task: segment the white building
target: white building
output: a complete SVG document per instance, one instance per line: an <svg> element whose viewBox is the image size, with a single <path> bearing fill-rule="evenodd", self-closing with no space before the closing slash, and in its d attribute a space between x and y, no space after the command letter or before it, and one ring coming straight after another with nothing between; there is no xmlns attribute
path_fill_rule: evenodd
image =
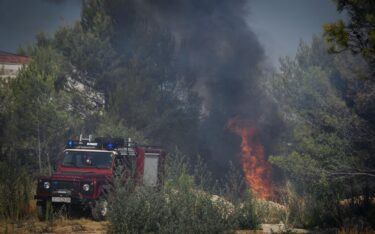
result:
<svg viewBox="0 0 375 234"><path fill-rule="evenodd" d="M13 78L17 76L18 71L23 67L21 66L27 65L30 61L30 57L26 56L22 56L2 51L0 51L0 78L3 79Z"/></svg>

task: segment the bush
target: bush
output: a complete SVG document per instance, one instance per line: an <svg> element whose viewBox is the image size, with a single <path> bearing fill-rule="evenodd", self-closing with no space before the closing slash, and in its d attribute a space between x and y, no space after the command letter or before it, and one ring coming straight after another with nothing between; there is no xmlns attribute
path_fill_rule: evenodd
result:
<svg viewBox="0 0 375 234"><path fill-rule="evenodd" d="M118 187L111 197L110 213L109 218L111 222L110 232L115 233L145 233L149 232L172 233L220 233L234 229L228 206L219 200L213 201L210 194L195 189L193 183L193 178L183 173L177 181L171 182L159 189L134 186L133 182L126 182L124 186ZM116 182L117 186L120 183Z"/></svg>
<svg viewBox="0 0 375 234"><path fill-rule="evenodd" d="M252 197L250 191L247 191L246 194L244 202L237 206L235 210L235 216L234 218L236 222L239 229L250 229L254 230L255 229L259 229L260 223L260 218L257 212L256 211L256 207Z"/></svg>
<svg viewBox="0 0 375 234"><path fill-rule="evenodd" d="M6 161L1 161L0 164L0 215L2 219L18 220L22 218L29 213L30 209L30 201L32 198L33 185L33 181L25 167L21 166L16 160L10 160Z"/></svg>
<svg viewBox="0 0 375 234"><path fill-rule="evenodd" d="M170 160L167 167L167 176L165 184L159 188L142 187L136 186L135 181L129 180L124 182L117 179L115 181L115 186L110 196L110 202L109 219L111 223L109 232L114 233L225 233L232 232L237 229L253 229L258 227L259 223L250 193L248 193L244 202L239 202L235 205L222 197L208 193L202 189L207 183L201 179L205 177L200 174L192 176L187 173L189 167L183 157L177 156L172 163ZM200 171L195 168L194 172Z"/></svg>

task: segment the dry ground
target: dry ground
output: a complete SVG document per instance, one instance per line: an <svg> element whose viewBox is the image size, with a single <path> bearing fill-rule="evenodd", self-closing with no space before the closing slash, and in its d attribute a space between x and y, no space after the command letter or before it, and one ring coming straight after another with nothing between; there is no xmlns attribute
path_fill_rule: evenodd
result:
<svg viewBox="0 0 375 234"><path fill-rule="evenodd" d="M56 234L75 233L90 233L97 234L106 233L108 226L108 222L98 222L88 219L83 218L79 219L66 219L62 218L56 219L53 223L49 222L42 222L38 221L34 218L30 218L30 219L13 224L4 222L0 223L0 233L13 233L17 234L36 233L52 233Z"/></svg>
<svg viewBox="0 0 375 234"><path fill-rule="evenodd" d="M76 219L70 219L60 218L56 219L53 223L47 222L43 222L37 221L34 217L27 220L12 224L4 222L0 223L0 233L13 233L17 234L36 233L51 233L55 234L76 233L89 233L96 234L107 233L109 222L98 222L88 219L84 218ZM248 230L237 231L236 234L255 234L272 233L271 229L276 233L282 229L281 225L262 224L263 231L261 230L254 231ZM295 232L298 233L307 233L303 231L301 232Z"/></svg>
<svg viewBox="0 0 375 234"><path fill-rule="evenodd" d="M0 233L14 233L18 234L35 233L51 233L55 234L76 233L87 233L98 234L105 233L108 229L108 222L98 222L88 219L83 218L79 219L66 219L62 218L56 219L53 223L37 221L35 218L29 218L31 219L16 223L11 224L3 222L0 225ZM272 233L271 228L275 234L283 229L279 224L262 224L262 230L253 231L255 230L247 230L237 231L236 234L257 234ZM306 233L306 230L292 230L296 233Z"/></svg>
<svg viewBox="0 0 375 234"><path fill-rule="evenodd" d="M27 220L22 221L18 223L12 223L0 222L0 233L22 234L37 233L64 234L68 233L89 234L101 234L107 232L109 223L105 221L103 222L97 222L86 218L74 219L68 219L60 218L55 220L52 224L47 222L42 222L38 221L34 217ZM308 232L307 230L301 229L283 230L283 227L279 224L262 224L262 230L245 230L237 231L236 234L257 234L280 233L326 233L349 234L374 234L375 232L374 230L368 230L364 232L360 232L353 230L343 230L327 232L316 231L314 232Z"/></svg>

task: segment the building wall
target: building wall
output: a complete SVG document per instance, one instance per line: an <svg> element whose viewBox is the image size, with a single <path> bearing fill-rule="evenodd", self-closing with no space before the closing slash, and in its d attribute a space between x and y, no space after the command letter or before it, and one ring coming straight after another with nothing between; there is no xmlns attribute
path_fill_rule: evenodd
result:
<svg viewBox="0 0 375 234"><path fill-rule="evenodd" d="M23 64L1 64L0 62L0 78L15 78L21 68L22 68Z"/></svg>
<svg viewBox="0 0 375 234"><path fill-rule="evenodd" d="M31 60L31 58L27 56L19 55L7 52L1 51L0 52L0 80L2 81L6 80L6 81L11 78L15 78L22 67L23 66L28 64Z"/></svg>

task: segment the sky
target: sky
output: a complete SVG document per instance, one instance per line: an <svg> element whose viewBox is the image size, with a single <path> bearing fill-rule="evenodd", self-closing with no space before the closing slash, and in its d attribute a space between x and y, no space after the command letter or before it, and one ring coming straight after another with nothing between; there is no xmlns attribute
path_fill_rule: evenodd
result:
<svg viewBox="0 0 375 234"><path fill-rule="evenodd" d="M336 8L331 0L249 0L250 12L247 20L249 25L257 35L260 42L265 49L268 60L271 64L277 66L279 57L290 56L294 56L300 40L309 42L314 34L319 35L322 31L321 24L329 22L333 22L342 17L336 12ZM80 8L81 4L79 0L0 0L0 51L16 52L19 47L32 43L37 33L43 31L51 34L63 25L70 24L79 19L80 15Z"/></svg>
<svg viewBox="0 0 375 234"><path fill-rule="evenodd" d="M250 0L250 13L248 19L248 23L257 35L260 42L265 49L269 62L277 66L278 59L285 56L294 57L301 39L306 42L311 42L313 35L322 35L322 24L327 23L334 22L344 17L336 11L336 7L332 0Z"/></svg>
<svg viewBox="0 0 375 234"><path fill-rule="evenodd" d="M43 31L51 34L60 26L72 23L80 17L80 10L81 2L78 0L0 0L0 50L10 52L16 52L19 47L32 43L37 33Z"/></svg>

